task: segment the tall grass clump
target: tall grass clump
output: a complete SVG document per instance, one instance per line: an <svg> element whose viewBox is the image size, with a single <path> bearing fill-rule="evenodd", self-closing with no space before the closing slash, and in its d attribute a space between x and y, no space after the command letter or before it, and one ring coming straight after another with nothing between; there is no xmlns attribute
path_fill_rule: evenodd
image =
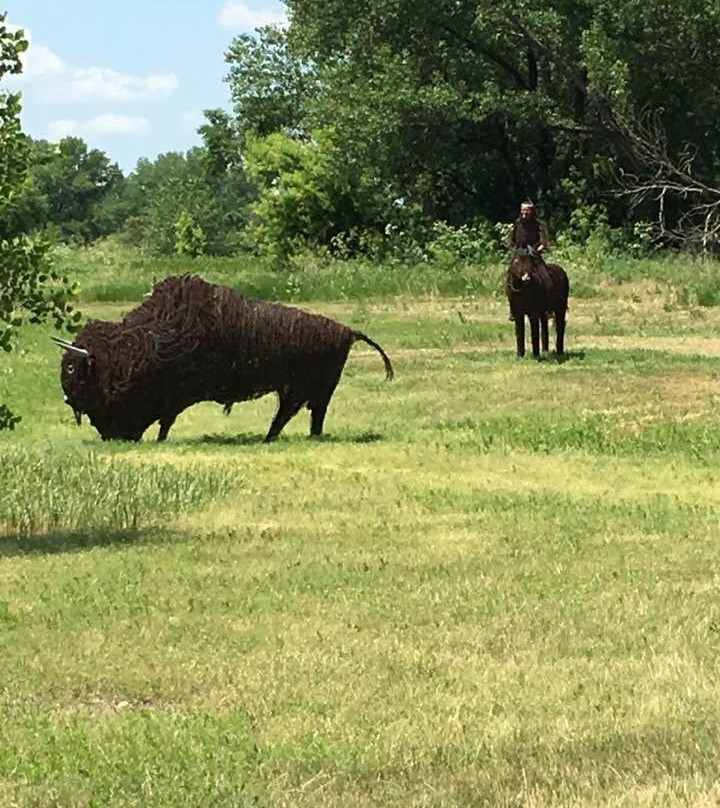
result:
<svg viewBox="0 0 720 808"><path fill-rule="evenodd" d="M64 452L62 457L23 447L5 447L0 465L0 489L4 503L0 511L0 530L7 535L25 536L46 534L54 530L68 531L101 529L132 530L157 524L224 495L239 484L227 471L198 466L172 466L140 464L91 452Z"/></svg>

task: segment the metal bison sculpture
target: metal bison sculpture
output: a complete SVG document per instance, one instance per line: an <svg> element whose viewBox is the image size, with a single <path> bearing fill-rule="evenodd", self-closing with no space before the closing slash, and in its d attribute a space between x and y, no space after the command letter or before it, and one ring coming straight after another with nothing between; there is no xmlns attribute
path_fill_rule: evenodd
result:
<svg viewBox="0 0 720 808"><path fill-rule="evenodd" d="M548 318L554 316L556 335L556 353L561 356L564 352L564 341L569 291L569 279L563 268L555 264L546 264L531 251L518 253L512 260L506 276L506 288L510 309L515 326L517 356L525 356L525 315L530 322L532 351L535 357L539 356L541 341L543 353L549 349Z"/></svg>
<svg viewBox="0 0 720 808"><path fill-rule="evenodd" d="M194 275L172 276L157 284L151 296L118 323L95 321L85 326L72 341L53 338L64 351L61 368L62 388L79 424L84 413L103 439L139 440L152 423L159 421L158 441L165 440L178 414L200 401L217 401L229 412L233 404L276 392L280 403L265 440L272 442L303 405L311 411L311 435L321 435L326 412L353 343L361 339L382 355L388 380L394 376L391 362L382 348L372 339L329 318L281 305L248 298L225 286L211 284Z"/></svg>

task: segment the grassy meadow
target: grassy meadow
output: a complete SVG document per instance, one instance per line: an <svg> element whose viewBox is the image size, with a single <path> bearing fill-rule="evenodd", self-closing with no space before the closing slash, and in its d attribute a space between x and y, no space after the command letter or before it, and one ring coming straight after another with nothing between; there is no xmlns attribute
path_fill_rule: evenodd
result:
<svg viewBox="0 0 720 808"><path fill-rule="evenodd" d="M379 355L361 343L353 348L320 440L308 440L309 415L302 411L273 446L260 443L275 410L272 397L236 405L230 418L210 402L181 414L166 444L154 444L155 426L140 444L103 443L87 422L78 428L63 401L52 326L27 326L19 350L0 363L0 398L24 416L14 432L0 433L0 806L7 808L201 807L316 808L561 808L720 805L720 314L717 267L672 263L566 264L572 283L566 359L515 359L513 328L498 289L502 268L451 270L352 267L284 274L225 259L182 266L263 296L289 300L363 330L383 345L393 360L397 380L386 383ZM60 258L81 281L80 308L89 316L116 319L141 300L151 280L179 271L179 263L68 253Z"/></svg>

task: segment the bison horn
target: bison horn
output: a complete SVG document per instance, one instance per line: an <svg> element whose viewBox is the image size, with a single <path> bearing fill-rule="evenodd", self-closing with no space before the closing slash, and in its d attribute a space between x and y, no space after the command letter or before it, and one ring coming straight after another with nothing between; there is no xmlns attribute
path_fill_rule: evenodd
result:
<svg viewBox="0 0 720 808"><path fill-rule="evenodd" d="M63 339L53 336L51 338L56 345L61 348L72 352L85 357L89 356L88 350L83 348L77 347L67 340Z"/></svg>

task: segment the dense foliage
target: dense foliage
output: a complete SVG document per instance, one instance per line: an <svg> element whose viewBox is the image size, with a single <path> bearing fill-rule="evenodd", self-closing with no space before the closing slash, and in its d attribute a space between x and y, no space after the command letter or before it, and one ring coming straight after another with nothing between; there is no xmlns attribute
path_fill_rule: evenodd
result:
<svg viewBox="0 0 720 808"><path fill-rule="evenodd" d="M454 226L513 218L520 198L530 195L540 203L555 229L582 224L583 212L596 222L629 227L637 218L657 216L661 187L635 194L617 178L634 173L637 191L648 176L666 183L687 154L695 155L690 173L712 189L719 185L717 145L706 136L720 124L720 100L717 95L720 40L720 10L707 0L651 4L623 0L479 3L420 0L366 0L356 3L288 0L291 23L287 31L237 39L228 53L230 81L238 128L243 134L271 138L278 132L313 145L316 161L343 168L342 191L363 192L359 228L390 221L393 203L420 238L438 220ZM282 166L266 174L259 193L297 198L297 185ZM669 188L661 225L677 223L683 212L682 188ZM318 233L317 223L305 232L312 240L328 243L336 233ZM633 210L613 193L623 189L641 208ZM256 212L266 228L274 217L261 206ZM654 113L652 128L643 120L648 110ZM333 211L345 208L339 194Z"/></svg>
<svg viewBox="0 0 720 808"><path fill-rule="evenodd" d="M286 29L269 27L234 38L226 53L232 112L207 110L200 148L141 161L127 178L107 156L75 138L31 144L34 167L14 213L17 222L81 244L112 233L155 254L230 254L246 248L281 260L311 250L339 255L395 256L415 261L447 250L436 244L436 233L456 233L465 254L476 249L461 234L495 232L494 225L514 219L520 199L535 198L554 235L582 243L600 233L607 244L652 246L701 241L705 251L717 245L720 234L720 154L713 133L720 123L720 6L710 0L664 0L651 4L633 0L516 0L504 3L440 0L287 1L290 23Z"/></svg>
<svg viewBox="0 0 720 808"><path fill-rule="evenodd" d="M4 92L0 96L0 241L0 349L7 352L14 347L18 329L26 319L37 323L51 315L57 328L76 318L66 301L69 291L67 279L58 277L48 258L48 244L30 237L15 209L27 182L27 173L30 157L29 144L21 129L19 117L21 109L19 95ZM0 76L19 73L21 69L20 54L26 50L27 44L22 33L7 30L4 15L0 15ZM13 428L20 419L4 405L0 403L0 429Z"/></svg>

